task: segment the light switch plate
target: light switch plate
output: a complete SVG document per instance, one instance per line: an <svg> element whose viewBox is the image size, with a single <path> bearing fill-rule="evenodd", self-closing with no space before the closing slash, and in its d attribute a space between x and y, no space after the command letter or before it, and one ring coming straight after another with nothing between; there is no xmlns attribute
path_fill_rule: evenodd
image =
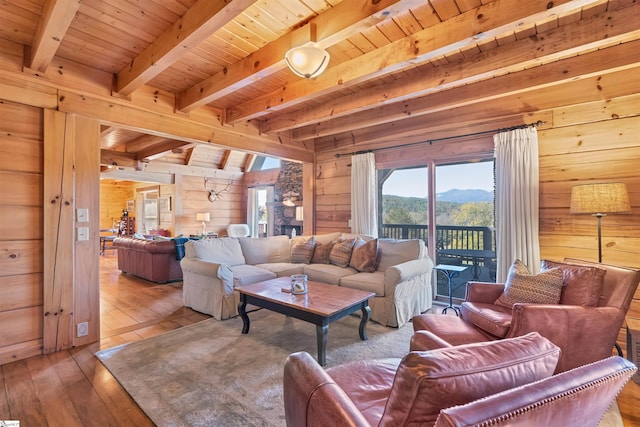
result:
<svg viewBox="0 0 640 427"><path fill-rule="evenodd" d="M87 227L79 227L77 230L77 240L80 241L88 241L89 239L89 228Z"/></svg>
<svg viewBox="0 0 640 427"><path fill-rule="evenodd" d="M77 211L77 222L89 222L89 212L87 208L78 208Z"/></svg>

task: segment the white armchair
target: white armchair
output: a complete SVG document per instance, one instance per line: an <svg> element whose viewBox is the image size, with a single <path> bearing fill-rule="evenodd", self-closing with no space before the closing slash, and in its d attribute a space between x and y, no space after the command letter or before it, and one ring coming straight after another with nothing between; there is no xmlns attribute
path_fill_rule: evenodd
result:
<svg viewBox="0 0 640 427"><path fill-rule="evenodd" d="M246 224L230 224L227 228L227 233L229 237L248 237L250 234L250 230L248 225Z"/></svg>

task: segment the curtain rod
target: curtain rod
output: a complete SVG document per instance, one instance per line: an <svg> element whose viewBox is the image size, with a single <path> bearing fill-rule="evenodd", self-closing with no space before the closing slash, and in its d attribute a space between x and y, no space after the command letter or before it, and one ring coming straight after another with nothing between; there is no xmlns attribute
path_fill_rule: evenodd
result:
<svg viewBox="0 0 640 427"><path fill-rule="evenodd" d="M386 150L406 147L424 144L427 141L431 146L433 142L435 142L468 137L486 134L503 132L531 127L540 126L548 122L539 120L532 123L519 125L505 128L501 128L490 130L453 136L431 139L424 141L404 144L376 149L363 150L347 153L339 153L335 154L336 159L343 156L356 155Z"/></svg>

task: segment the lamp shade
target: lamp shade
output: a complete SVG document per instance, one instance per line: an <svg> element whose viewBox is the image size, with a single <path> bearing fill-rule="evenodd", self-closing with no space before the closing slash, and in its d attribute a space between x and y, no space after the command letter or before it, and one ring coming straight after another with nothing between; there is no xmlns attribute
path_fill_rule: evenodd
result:
<svg viewBox="0 0 640 427"><path fill-rule="evenodd" d="M290 69L297 75L308 79L319 76L327 67L330 59L330 55L324 49L313 46L300 46L302 47L291 48L285 55L285 60Z"/></svg>
<svg viewBox="0 0 640 427"><path fill-rule="evenodd" d="M196 221L207 222L211 221L210 220L210 213L208 212L206 213L197 213L196 216Z"/></svg>
<svg viewBox="0 0 640 427"><path fill-rule="evenodd" d="M631 213L631 208L627 189L625 183L615 182L610 183L597 183L574 186L571 193L570 214L596 214Z"/></svg>

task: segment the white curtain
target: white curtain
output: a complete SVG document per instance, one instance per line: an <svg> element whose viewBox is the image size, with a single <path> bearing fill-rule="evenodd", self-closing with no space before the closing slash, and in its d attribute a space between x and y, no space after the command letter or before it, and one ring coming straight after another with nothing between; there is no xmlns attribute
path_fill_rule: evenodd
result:
<svg viewBox="0 0 640 427"><path fill-rule="evenodd" d="M515 259L519 259L529 267L530 271L538 272L540 262L539 237L539 190L538 145L537 129L534 127L504 132L494 135L496 166L496 199L495 203L496 215L497 282L504 283L510 266Z"/></svg>
<svg viewBox="0 0 640 427"><path fill-rule="evenodd" d="M351 187L351 229L353 233L364 234L377 237L378 233L377 214L377 184L374 153L369 152L352 156Z"/></svg>

